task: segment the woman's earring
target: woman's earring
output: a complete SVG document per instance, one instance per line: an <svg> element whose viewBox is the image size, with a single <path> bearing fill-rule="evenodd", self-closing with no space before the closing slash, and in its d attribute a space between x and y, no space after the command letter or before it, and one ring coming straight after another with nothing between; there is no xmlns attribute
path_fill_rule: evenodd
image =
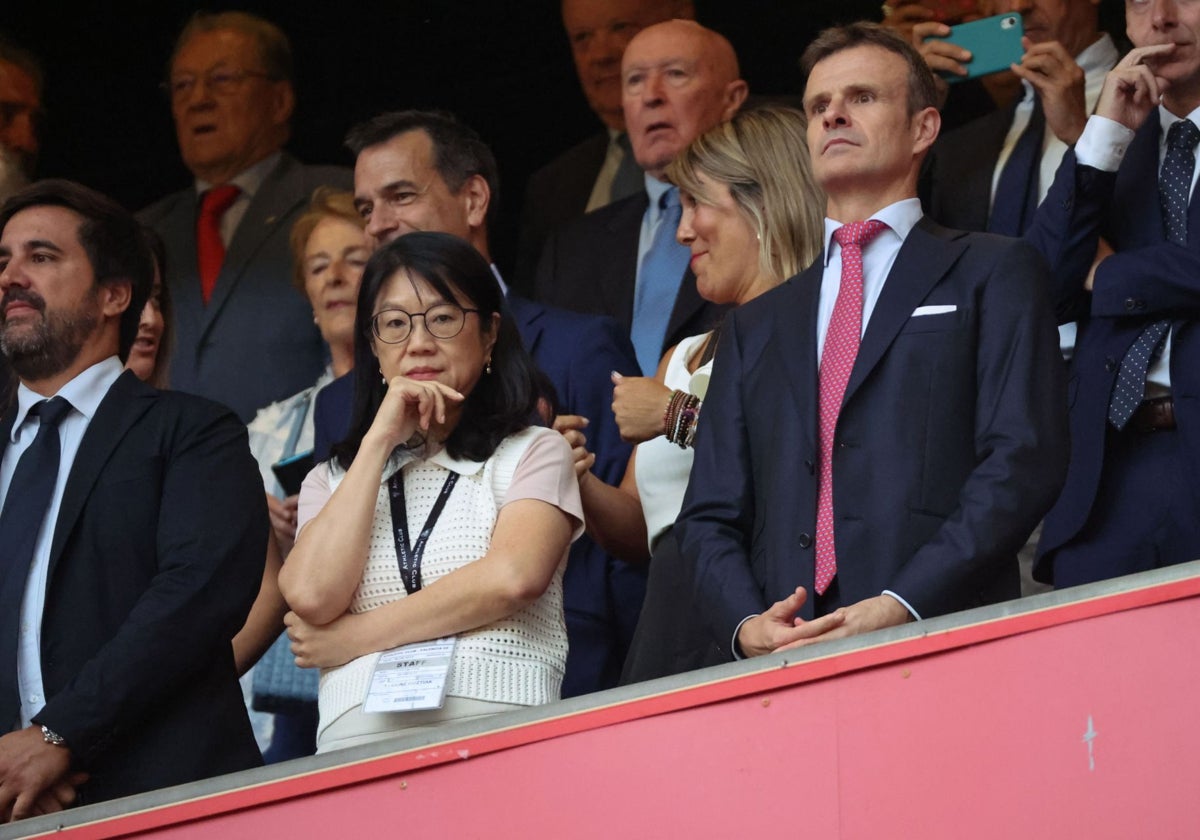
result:
<svg viewBox="0 0 1200 840"><path fill-rule="evenodd" d="M387 378L382 374L381 367L379 370L382 384L386 386L388 382Z"/></svg>
<svg viewBox="0 0 1200 840"><path fill-rule="evenodd" d="M489 358L485 364L485 373L491 375L492 371L491 359Z"/></svg>

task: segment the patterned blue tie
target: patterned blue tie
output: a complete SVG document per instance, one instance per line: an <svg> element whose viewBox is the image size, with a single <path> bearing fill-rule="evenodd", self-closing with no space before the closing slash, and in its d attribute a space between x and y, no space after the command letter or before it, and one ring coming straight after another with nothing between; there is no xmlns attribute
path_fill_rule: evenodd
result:
<svg viewBox="0 0 1200 840"><path fill-rule="evenodd" d="M1159 195L1164 227L1164 235L1169 242L1179 245L1187 244L1187 215L1188 201L1195 161L1195 148L1200 139L1200 130L1189 120L1179 120L1170 127L1167 138L1167 149L1160 172ZM1146 374L1152 362L1161 355L1170 324L1169 318L1147 324L1122 360L1110 402L1108 419L1117 430L1123 429L1141 402L1144 394Z"/></svg>
<svg viewBox="0 0 1200 840"><path fill-rule="evenodd" d="M1040 98L1035 96L1033 100L1033 108L1028 125L1018 139L1000 175L987 228L989 232L1015 237L1022 235L1031 222L1038 203L1038 177L1045 130L1045 120Z"/></svg>
<svg viewBox="0 0 1200 840"><path fill-rule="evenodd" d="M678 188L672 187L660 197L661 217L650 246L643 259L637 283L631 332L631 338L639 364L645 376L654 376L661 358L668 325L690 256L690 249L678 243L675 238L681 215L681 208Z"/></svg>
<svg viewBox="0 0 1200 840"><path fill-rule="evenodd" d="M56 485L60 454L58 425L72 407L65 398L56 397L36 403L29 411L29 418L38 417L40 425L35 439L22 454L11 480L0 517L0 641L0 685L7 684L15 689L0 699L0 706L8 717L2 721L6 730L15 715L7 713L9 704L16 700L16 658L19 616L29 571L39 534ZM53 523L45 523L44 527L53 528Z"/></svg>

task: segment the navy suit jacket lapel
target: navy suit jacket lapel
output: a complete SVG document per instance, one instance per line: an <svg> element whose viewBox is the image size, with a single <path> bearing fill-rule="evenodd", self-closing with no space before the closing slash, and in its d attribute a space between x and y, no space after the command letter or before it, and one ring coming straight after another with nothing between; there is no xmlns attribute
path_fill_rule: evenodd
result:
<svg viewBox="0 0 1200 840"><path fill-rule="evenodd" d="M531 356L535 355L543 333L542 317L545 311L540 305L514 295L510 295L507 301L509 308L527 351Z"/></svg>
<svg viewBox="0 0 1200 840"><path fill-rule="evenodd" d="M776 350L784 371L784 379L795 402L796 415L801 419L802 431L809 449L815 446L817 416L819 399L816 342L819 294L824 266L823 256L806 270L787 281L783 289L784 298L773 314L771 344Z"/></svg>
<svg viewBox="0 0 1200 840"><path fill-rule="evenodd" d="M203 324L202 331L208 331L251 261L268 240L273 229L283 224L291 210L306 199L303 187L303 171L294 159L284 153L277 165L265 178L246 211L229 246L208 307L201 307Z"/></svg>
<svg viewBox="0 0 1200 840"><path fill-rule="evenodd" d="M113 452L130 428L153 404L159 392L142 382L130 371L125 371L114 383L100 404L85 433L72 466L60 507L51 547L49 575L52 575L65 547L67 538L75 524L100 474Z"/></svg>
<svg viewBox="0 0 1200 840"><path fill-rule="evenodd" d="M917 307L950 270L966 246L954 240L963 234L942 228L923 217L906 238L887 278L867 325L846 389L843 405L848 401L878 363Z"/></svg>

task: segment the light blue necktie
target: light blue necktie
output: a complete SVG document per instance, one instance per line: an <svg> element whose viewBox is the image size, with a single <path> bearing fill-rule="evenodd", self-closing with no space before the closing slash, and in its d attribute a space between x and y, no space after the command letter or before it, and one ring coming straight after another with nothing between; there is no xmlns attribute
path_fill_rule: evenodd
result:
<svg viewBox="0 0 1200 840"><path fill-rule="evenodd" d="M645 376L654 376L661 358L668 325L690 256L690 249L678 243L675 238L681 215L681 209L678 188L672 187L660 197L661 217L650 246L643 258L637 284L631 332L631 338L639 364Z"/></svg>

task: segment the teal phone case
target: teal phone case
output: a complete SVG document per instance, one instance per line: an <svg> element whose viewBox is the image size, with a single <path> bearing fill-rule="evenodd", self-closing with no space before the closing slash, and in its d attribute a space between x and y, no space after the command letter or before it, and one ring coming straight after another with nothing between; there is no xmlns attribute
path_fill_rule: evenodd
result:
<svg viewBox="0 0 1200 840"><path fill-rule="evenodd" d="M1021 41L1023 34L1023 25L1021 15L1014 13L1007 13L951 27L951 36L942 39L967 49L972 53L972 59L966 66L968 73L966 77L943 73L939 74L950 83L975 78L1008 69L1011 64L1019 62L1024 53Z"/></svg>

